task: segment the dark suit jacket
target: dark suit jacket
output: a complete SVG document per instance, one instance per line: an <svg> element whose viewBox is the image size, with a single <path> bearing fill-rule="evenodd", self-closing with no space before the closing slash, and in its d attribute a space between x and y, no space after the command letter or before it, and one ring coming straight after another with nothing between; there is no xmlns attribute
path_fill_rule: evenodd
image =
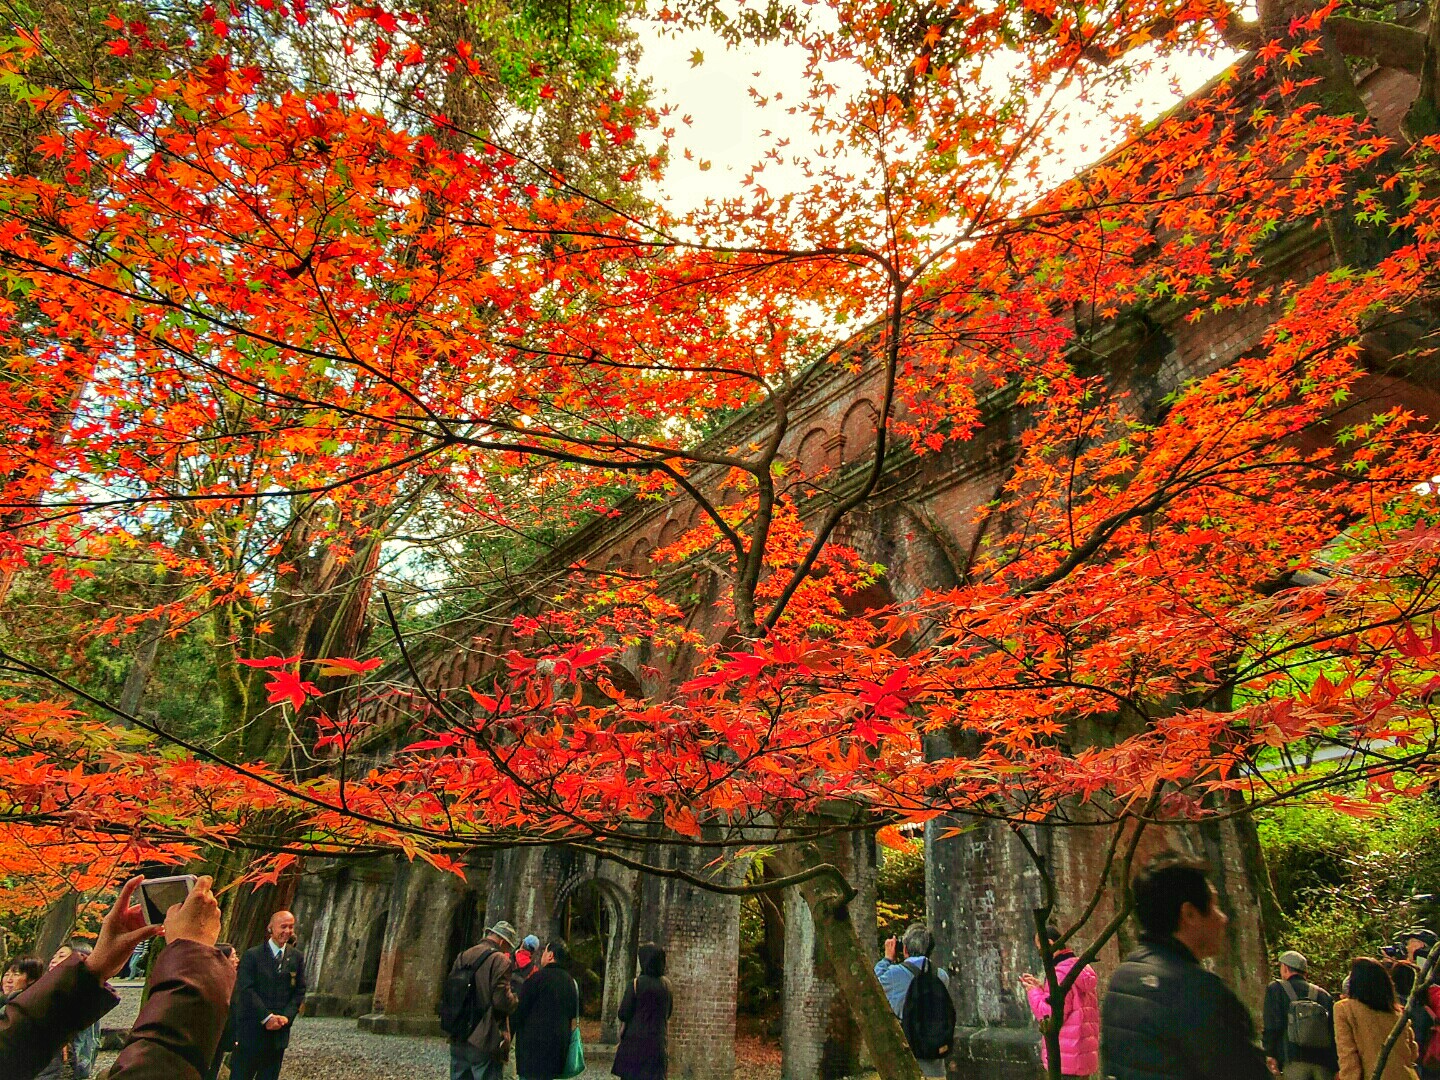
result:
<svg viewBox="0 0 1440 1080"><path fill-rule="evenodd" d="M304 955L293 945L287 947L283 959L277 963L267 941L243 954L236 979L233 1013L234 1033L239 1047L281 1050L288 1046L291 1028L306 994ZM264 1020L269 1015L283 1015L291 1022L275 1032L264 1029Z"/></svg>

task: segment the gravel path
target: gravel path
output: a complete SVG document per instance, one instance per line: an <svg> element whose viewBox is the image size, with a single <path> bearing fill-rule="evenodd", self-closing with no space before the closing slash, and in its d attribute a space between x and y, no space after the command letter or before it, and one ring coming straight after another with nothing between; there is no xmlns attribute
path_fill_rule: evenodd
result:
<svg viewBox="0 0 1440 1080"><path fill-rule="evenodd" d="M449 1059L448 1045L443 1038L387 1035L378 1035L358 1030L353 1018L302 1018L296 1023L282 1069L281 1080L444 1080L448 1077ZM610 1075L607 1063L603 1068L587 1069L582 1080L599 1080ZM114 1059L114 1053L102 1053L99 1066L105 1069ZM105 1026L113 1026L108 1017Z"/></svg>
<svg viewBox="0 0 1440 1080"><path fill-rule="evenodd" d="M371 1034L358 1029L353 1019L301 1017L294 1029L281 1074L281 1080L444 1080L448 1077L449 1049L444 1038ZM738 1046L736 1080L779 1080L778 1051L771 1062L764 1054L754 1051L743 1038ZM128 1029L139 1009L140 984L118 983L121 1002L102 1022L102 1029ZM601 1080L610 1076L608 1060L587 1070L580 1080ZM114 1061L115 1052L102 1052L98 1060L97 1076Z"/></svg>

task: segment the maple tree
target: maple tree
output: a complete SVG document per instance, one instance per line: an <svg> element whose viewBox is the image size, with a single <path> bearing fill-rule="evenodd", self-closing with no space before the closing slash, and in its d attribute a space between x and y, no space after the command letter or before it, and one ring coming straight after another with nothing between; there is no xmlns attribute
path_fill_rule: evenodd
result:
<svg viewBox="0 0 1440 1080"><path fill-rule="evenodd" d="M835 2L821 12L728 22L737 36L778 35L809 58L813 96L795 105L820 141L798 191L769 191L759 164L739 196L679 214L648 205L645 184L664 182L669 119L618 87L572 100L551 155L507 140L474 96L484 74L462 20L377 6L329 8L314 33L386 83L382 94L281 80L248 21L304 29L306 7L236 5L193 43L148 17L114 19L111 56L147 55L155 66L75 86L31 82L47 47L44 25L20 26L0 54L9 89L39 118L29 166L0 176L5 351L4 569L67 590L108 561L152 566L160 599L99 611L86 635L153 642L209 620L225 711L219 740L194 741L91 693L7 641L5 666L22 679L3 709L5 843L90 875L107 860L192 856L197 843L264 854L254 873L274 880L299 857L401 851L445 867L473 847L560 841L715 888L730 887L645 860L659 846L762 848L805 898L876 1061L909 1076L902 1043L843 910L853 891L822 854L833 832L956 814L1114 830L1115 851L1142 826L1236 816L1255 804L1317 792L1343 802L1430 782L1437 657L1433 428L1394 388L1424 383L1435 305L1435 31L1330 7L1240 20L1222 4L883 6ZM953 584L885 598L885 571L840 537L903 454L922 461L982 436L1003 414L1012 449ZM428 666L449 619L388 617L367 637L377 581L405 590L403 526L441 536L476 521L492 633L486 670L460 689L437 685ZM1134 327L1232 312L1259 320L1253 346L1148 400L1108 367ZM535 556L522 583L492 572L506 535L533 545L615 512L663 500L688 527L639 566L578 565L571 552ZM1143 130L1124 123L1125 84L1151 59L1246 39L1258 50L1192 103ZM793 418L839 366L878 406L867 444L848 469L819 467L797 454ZM1402 134L1383 132L1359 109L1345 50L1417 75ZM1071 182L1041 192L1046 162L1082 117L1125 143ZM613 662L642 643L681 654L663 694L622 685ZM1329 269L1292 279L1272 264L1276 249L1327 246ZM400 709L419 730L374 764L374 719ZM928 761L922 738L957 732L966 752ZM544 66L523 72L536 107L558 95ZM1345 756L1270 767L1298 745ZM720 8L697 4L667 17L710 20ZM714 598L700 627L686 595Z"/></svg>

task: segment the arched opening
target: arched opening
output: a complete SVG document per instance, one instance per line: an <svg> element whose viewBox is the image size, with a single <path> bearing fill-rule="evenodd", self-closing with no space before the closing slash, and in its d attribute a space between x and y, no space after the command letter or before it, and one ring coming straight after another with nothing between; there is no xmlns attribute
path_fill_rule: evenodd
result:
<svg viewBox="0 0 1440 1080"><path fill-rule="evenodd" d="M861 399L848 410L842 423L843 447L843 459L847 464L855 462L868 454L875 443L876 429L879 413L873 404L867 399Z"/></svg>
<svg viewBox="0 0 1440 1080"><path fill-rule="evenodd" d="M679 539L684 530L684 525L673 516L664 522L659 533L656 545L656 549L662 549L671 545Z"/></svg>
<svg viewBox="0 0 1440 1080"><path fill-rule="evenodd" d="M822 428L816 428L807 433L799 446L796 457L802 471L808 477L814 477L829 466L827 443L832 439L830 433Z"/></svg>
<svg viewBox="0 0 1440 1080"><path fill-rule="evenodd" d="M361 995L374 993L377 985L389 915L389 911L385 910L373 921L367 934L365 950L360 976L358 991Z"/></svg>
<svg viewBox="0 0 1440 1080"><path fill-rule="evenodd" d="M580 989L582 1026L586 1040L612 1043L618 1041L618 1009L623 992L634 972L635 929L633 905L613 883L597 878L587 878L578 881L556 901L556 922L570 950L571 959L568 968Z"/></svg>
<svg viewBox="0 0 1440 1080"><path fill-rule="evenodd" d="M466 890L451 913L442 978L448 973L456 957L466 949L478 942L482 930L480 912L480 897L475 890Z"/></svg>
<svg viewBox="0 0 1440 1080"><path fill-rule="evenodd" d="M580 988L582 1018L599 1021L602 1011L606 970L618 943L614 941L618 915L593 879L580 884L564 902L561 917L564 938L569 943L571 957L570 970Z"/></svg>
<svg viewBox="0 0 1440 1080"><path fill-rule="evenodd" d="M778 1057L783 1029L783 993L785 982L785 895L781 889L747 895L741 901L736 1006L737 1059L758 1062ZM759 885L778 876L763 860L755 860L748 869L746 885Z"/></svg>

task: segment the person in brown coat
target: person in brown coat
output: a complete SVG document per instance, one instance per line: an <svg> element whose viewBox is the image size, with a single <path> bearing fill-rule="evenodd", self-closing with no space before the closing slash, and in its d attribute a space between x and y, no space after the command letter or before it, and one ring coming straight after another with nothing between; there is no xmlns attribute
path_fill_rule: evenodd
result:
<svg viewBox="0 0 1440 1080"><path fill-rule="evenodd" d="M1369 1080L1379 1059L1379 1053L1401 1014L1390 976L1377 960L1361 957L1352 961L1348 983L1348 997L1336 1002L1334 1008L1335 1039L1339 1062L1338 1080ZM1414 1065L1418 1057L1417 1044L1407 1021L1385 1064L1381 1080L1415 1080Z"/></svg>
<svg viewBox="0 0 1440 1080"><path fill-rule="evenodd" d="M168 944L151 971L149 996L109 1075L112 1080L198 1080L211 1059L223 1028L234 978L232 968L213 946L219 930L219 911L207 877L200 878L185 901L170 908L163 928ZM162 932L162 927L146 926L141 906L130 902L141 877L127 881L113 909L105 918L93 952L87 958L71 957L11 1001L0 1021L0 1075L7 1080L31 1080L75 1033L96 1022L118 1003L118 997L104 984L122 970L136 944Z"/></svg>

